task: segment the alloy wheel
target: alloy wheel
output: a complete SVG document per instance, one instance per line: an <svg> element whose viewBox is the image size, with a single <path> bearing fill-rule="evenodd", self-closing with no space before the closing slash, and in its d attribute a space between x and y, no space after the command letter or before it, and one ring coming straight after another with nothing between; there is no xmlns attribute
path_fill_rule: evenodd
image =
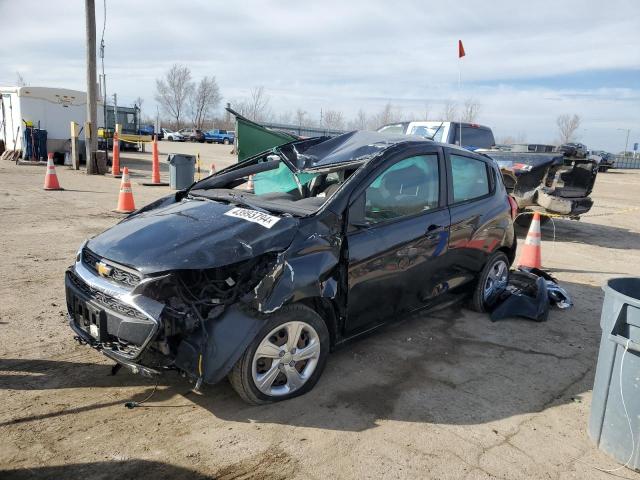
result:
<svg viewBox="0 0 640 480"><path fill-rule="evenodd" d="M252 375L255 386L264 394L271 396L287 395L299 389L309 380L317 366L321 351L321 347L319 335L313 327L306 322L292 321L280 325L267 334L260 343L254 355L252 363Z"/></svg>
<svg viewBox="0 0 640 480"><path fill-rule="evenodd" d="M499 290L504 288L507 284L508 276L508 264L502 260L497 260L491 267L486 277L483 292L483 298L486 302L495 293Z"/></svg>

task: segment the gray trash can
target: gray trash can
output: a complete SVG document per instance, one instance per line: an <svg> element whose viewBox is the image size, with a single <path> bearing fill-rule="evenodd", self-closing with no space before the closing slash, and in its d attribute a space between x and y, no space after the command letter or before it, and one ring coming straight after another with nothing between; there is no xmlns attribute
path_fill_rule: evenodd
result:
<svg viewBox="0 0 640 480"><path fill-rule="evenodd" d="M170 189L182 190L190 186L194 181L196 157L192 155L176 154L169 154L167 160L170 165Z"/></svg>
<svg viewBox="0 0 640 480"><path fill-rule="evenodd" d="M602 332L593 391L589 429L589 435L599 448L630 468L640 470L640 278L615 278L609 280L604 287L605 295L600 323ZM633 431L630 431L629 422Z"/></svg>

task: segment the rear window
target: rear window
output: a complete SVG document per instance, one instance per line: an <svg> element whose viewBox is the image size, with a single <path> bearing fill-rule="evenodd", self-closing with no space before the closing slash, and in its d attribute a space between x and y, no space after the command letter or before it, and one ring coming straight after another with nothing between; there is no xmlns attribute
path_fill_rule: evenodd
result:
<svg viewBox="0 0 640 480"><path fill-rule="evenodd" d="M401 124L396 124L384 126L376 130L380 133L398 135L403 135L405 134L406 124L405 124L399 123Z"/></svg>
<svg viewBox="0 0 640 480"><path fill-rule="evenodd" d="M460 144L460 129L459 125L455 127L454 144L461 145L469 148L478 149L482 148L483 149L490 148L496 144L491 130L483 127L462 126L462 144Z"/></svg>

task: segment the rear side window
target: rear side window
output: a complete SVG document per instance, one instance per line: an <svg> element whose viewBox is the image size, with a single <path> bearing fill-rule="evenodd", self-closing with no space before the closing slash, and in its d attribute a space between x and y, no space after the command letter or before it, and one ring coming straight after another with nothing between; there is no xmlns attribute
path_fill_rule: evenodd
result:
<svg viewBox="0 0 640 480"><path fill-rule="evenodd" d="M450 156L452 172L453 194L454 203L458 203L477 198L487 195L490 191L489 179L486 164L482 161L454 154Z"/></svg>
<svg viewBox="0 0 640 480"><path fill-rule="evenodd" d="M369 223L376 223L387 220L399 218L420 213L438 206L439 186L438 157L434 154L406 158L392 165L382 173L370 184L365 193L365 220Z"/></svg>
<svg viewBox="0 0 640 480"><path fill-rule="evenodd" d="M468 126L462 125L462 145L474 149L485 149L490 148L496 144L491 130L479 127ZM460 128L459 124L452 124L452 129L455 125L454 144L460 145Z"/></svg>

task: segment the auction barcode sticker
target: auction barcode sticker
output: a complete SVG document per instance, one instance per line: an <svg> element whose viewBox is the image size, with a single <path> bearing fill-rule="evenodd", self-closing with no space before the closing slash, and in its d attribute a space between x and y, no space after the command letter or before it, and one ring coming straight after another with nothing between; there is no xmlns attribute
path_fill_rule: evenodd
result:
<svg viewBox="0 0 640 480"><path fill-rule="evenodd" d="M241 208L236 207L224 213L224 215L244 219L251 222L257 223L261 225L266 228L270 228L280 220L280 218L275 216L270 215L259 211Z"/></svg>

